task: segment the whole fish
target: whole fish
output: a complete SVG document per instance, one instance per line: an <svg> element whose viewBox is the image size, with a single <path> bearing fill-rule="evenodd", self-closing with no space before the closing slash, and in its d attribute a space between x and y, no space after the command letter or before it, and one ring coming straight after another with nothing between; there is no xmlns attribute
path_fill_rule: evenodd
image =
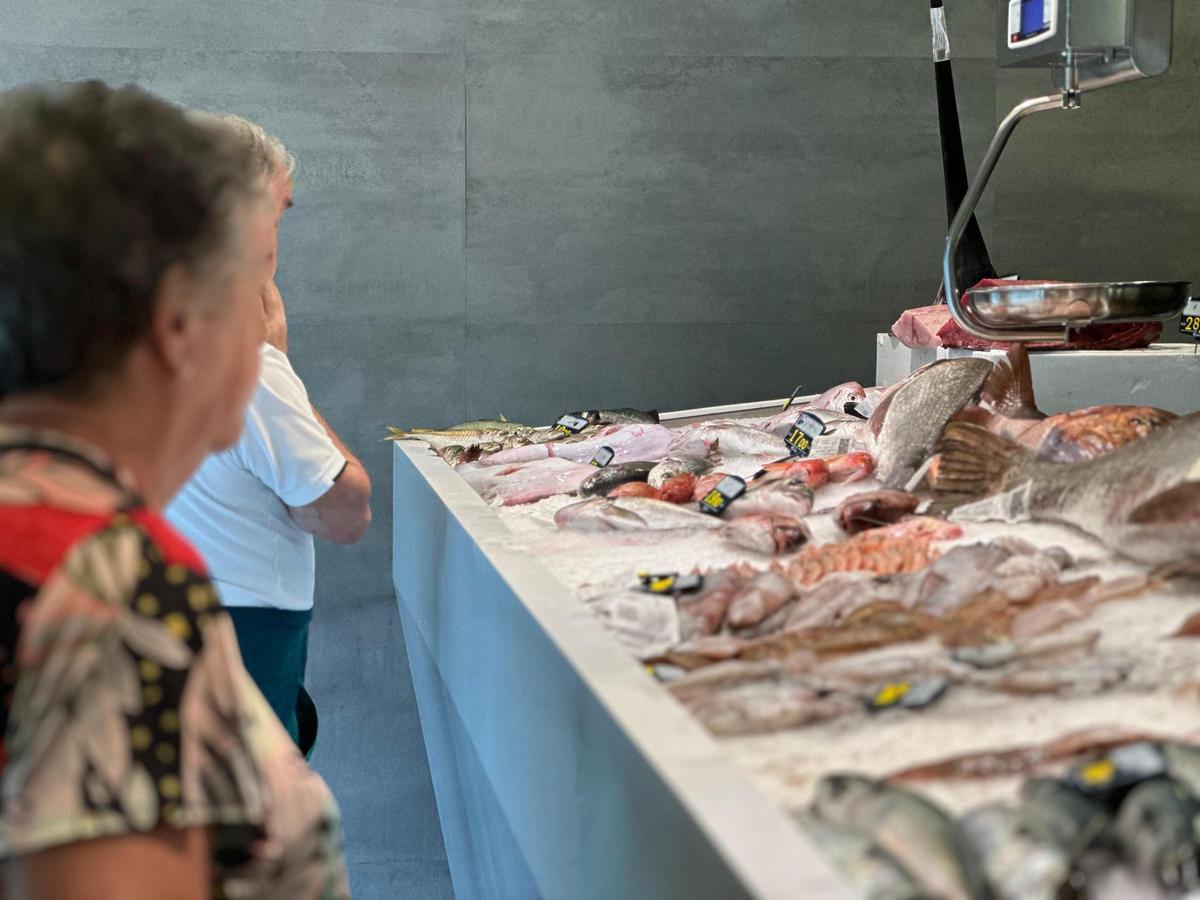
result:
<svg viewBox="0 0 1200 900"><path fill-rule="evenodd" d="M1200 805L1188 789L1170 778L1159 777L1147 780L1134 787L1122 802L1115 821L1115 831L1124 854L1138 871L1151 877L1167 891L1189 891L1200 887L1200 860L1197 856L1195 823L1200 813Z"/></svg>
<svg viewBox="0 0 1200 900"><path fill-rule="evenodd" d="M658 490L660 499L667 503L681 504L691 502L697 480L695 476L689 473L683 473L668 480Z"/></svg>
<svg viewBox="0 0 1200 900"><path fill-rule="evenodd" d="M640 461L607 466L599 469L581 483L579 491L582 496L604 495L619 485L629 482L644 482L655 465L653 462Z"/></svg>
<svg viewBox="0 0 1200 900"><path fill-rule="evenodd" d="M792 517L758 514L737 516L721 529L722 538L742 548L769 555L785 553L796 549L811 539L811 534L802 521Z"/></svg>
<svg viewBox="0 0 1200 900"><path fill-rule="evenodd" d="M829 694L792 678L783 677L738 684L728 688L688 696L684 704L713 735L726 736L767 733L825 720L856 711L860 707L857 698Z"/></svg>
<svg viewBox="0 0 1200 900"><path fill-rule="evenodd" d="M662 500L660 492L646 483L641 481L624 482L610 490L607 496L613 499L626 498L643 498L657 500Z"/></svg>
<svg viewBox="0 0 1200 900"><path fill-rule="evenodd" d="M705 458L692 456L671 456L657 463L650 472L646 480L653 487L660 488L669 480L682 474L690 474L698 478L712 470L712 463Z"/></svg>
<svg viewBox="0 0 1200 900"><path fill-rule="evenodd" d="M589 531L647 531L685 529L718 529L724 524L715 517L683 507L658 500L635 497L612 498L592 498L563 507L554 514L557 527Z"/></svg>
<svg viewBox="0 0 1200 900"><path fill-rule="evenodd" d="M755 477L755 483L762 484L774 481L789 481L806 485L815 490L831 480L831 472L829 462L819 459L787 459L766 464Z"/></svg>
<svg viewBox="0 0 1200 900"><path fill-rule="evenodd" d="M835 826L853 829L865 835L895 859L929 895L946 900L987 900L991 895L981 864L973 848L950 817L940 808L914 792L863 776L838 774L824 777L816 786L813 813L822 821Z"/></svg>
<svg viewBox="0 0 1200 900"><path fill-rule="evenodd" d="M917 885L902 866L889 854L859 832L830 825L809 814L799 812L794 818L800 828L866 900L927 900L929 894Z"/></svg>
<svg viewBox="0 0 1200 900"><path fill-rule="evenodd" d="M603 425L616 424L657 424L661 421L657 410L643 411L631 408L615 408L597 410L597 424Z"/></svg>
<svg viewBox="0 0 1200 900"><path fill-rule="evenodd" d="M849 382L834 386L817 397L809 404L808 408L814 410L827 410L842 413L848 413L847 405L860 403L867 397L866 389L859 382Z"/></svg>
<svg viewBox="0 0 1200 900"><path fill-rule="evenodd" d="M921 501L916 495L899 491L876 491L855 495L844 500L837 509L835 517L840 528L848 534L854 535L881 526L893 524L916 511Z"/></svg>
<svg viewBox="0 0 1200 900"><path fill-rule="evenodd" d="M756 576L740 588L734 597L727 615L728 624L735 628L744 628L758 624L782 608L797 595L796 587L788 578L776 571L766 571Z"/></svg>
<svg viewBox="0 0 1200 900"><path fill-rule="evenodd" d="M1066 523L1096 536L1118 552L1136 559L1154 563L1196 556L1200 545L1190 544L1200 512L1200 414L1192 414L1163 427L1142 440L1085 463L1058 463L1039 458L1027 449L973 424L950 423L940 445L941 459L933 487L940 492L961 497L983 497L1010 492L1019 499L1025 518ZM1166 536L1164 525L1178 524L1180 537L1161 546L1136 540L1139 530L1146 530L1155 537Z"/></svg>
<svg viewBox="0 0 1200 900"><path fill-rule="evenodd" d="M680 435L667 451L672 455L697 455L693 451L698 441L706 446L718 448L725 457L736 456L749 456L779 458L789 455L789 447L783 439L765 431L730 421L711 421L697 424Z"/></svg>
<svg viewBox="0 0 1200 900"><path fill-rule="evenodd" d="M877 476L886 488L903 488L932 454L948 422L966 406L978 398L993 369L992 363L982 358L963 358L937 361L918 370L897 384L882 400L871 417L868 428L874 439Z"/></svg>
<svg viewBox="0 0 1200 900"><path fill-rule="evenodd" d="M417 440L425 442L435 449L442 449L453 446L468 447L482 444L499 443L514 439L530 441L536 436L551 433L549 429L538 429L525 426L516 426L499 430L487 428L447 430L414 430L406 431L388 426L388 439L393 441L408 440Z"/></svg>
<svg viewBox="0 0 1200 900"><path fill-rule="evenodd" d="M812 511L813 503L813 492L807 485L788 481L775 481L756 485L730 504L725 515L730 519L748 515L766 515L802 519Z"/></svg>
<svg viewBox="0 0 1200 900"><path fill-rule="evenodd" d="M677 602L679 614L682 641L690 641L700 636L712 635L719 631L724 623L730 604L746 579L738 569L731 567L706 574L700 591L693 595L682 595Z"/></svg>
<svg viewBox="0 0 1200 900"><path fill-rule="evenodd" d="M1070 785L1057 779L1041 777L1028 780L1022 785L1019 811L1024 831L1041 842L1062 849L1068 864L1072 865L1104 831L1110 822L1110 816L1102 806L1082 794Z"/></svg>
<svg viewBox="0 0 1200 900"><path fill-rule="evenodd" d="M1066 852L1056 845L1037 840L1028 833L1018 810L998 803L971 810L961 821L962 831L975 850L981 861L998 900L1055 900L1070 878L1072 868Z"/></svg>
<svg viewBox="0 0 1200 900"><path fill-rule="evenodd" d="M559 441L520 447L494 454L481 462L490 465L506 465L549 457L557 457L585 463L589 462L602 447L611 447L615 454L612 462L618 464L629 462L661 459L677 436L672 430L659 425L634 424L603 427L588 439L571 442Z"/></svg>
<svg viewBox="0 0 1200 900"><path fill-rule="evenodd" d="M870 477L874 471L874 462L871 456L865 452L857 451L832 457L825 460L828 468L829 478L833 483L853 483Z"/></svg>
<svg viewBox="0 0 1200 900"><path fill-rule="evenodd" d="M983 394L982 405L995 413L977 423L1032 450L1039 456L1059 462L1078 462L1093 459L1141 439L1179 417L1173 413L1152 407L1115 405L1091 407L1065 413L1047 416L1036 407L1028 351L1022 344L1013 344L1004 359L997 362Z"/></svg>
<svg viewBox="0 0 1200 900"><path fill-rule="evenodd" d="M521 465L502 467L489 467L474 463L462 463L455 469L485 501L510 506L534 502L557 494L574 493L585 479L595 472L594 467L559 459L544 459Z"/></svg>
<svg viewBox="0 0 1200 900"><path fill-rule="evenodd" d="M538 430L533 426L511 422L506 419L480 419L461 422L443 429L433 429L415 428L410 431L415 434L445 432L461 432L484 431L502 433L517 433L525 431Z"/></svg>

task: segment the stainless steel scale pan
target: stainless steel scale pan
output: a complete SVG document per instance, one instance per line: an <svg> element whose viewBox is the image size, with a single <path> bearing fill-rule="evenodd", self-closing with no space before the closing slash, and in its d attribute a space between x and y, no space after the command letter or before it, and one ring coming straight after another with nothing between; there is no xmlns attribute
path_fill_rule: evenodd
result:
<svg viewBox="0 0 1200 900"><path fill-rule="evenodd" d="M962 297L962 305L967 315L993 329L1024 328L1053 325L1065 328L1086 326L1098 322L1125 322L1172 318L1180 312L1187 300L1190 288L1190 282L1139 281L1107 283L1052 283L1005 285L972 289Z"/></svg>

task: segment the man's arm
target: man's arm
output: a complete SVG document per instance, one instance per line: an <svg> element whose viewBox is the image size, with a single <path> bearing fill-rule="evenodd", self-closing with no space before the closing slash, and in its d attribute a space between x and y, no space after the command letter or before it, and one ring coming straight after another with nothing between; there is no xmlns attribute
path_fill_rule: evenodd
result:
<svg viewBox="0 0 1200 900"><path fill-rule="evenodd" d="M346 461L346 465L329 490L312 503L299 507L288 507L291 517L298 527L320 538L342 545L353 544L363 537L372 519L370 506L371 488L369 476L361 463L313 406L312 413Z"/></svg>

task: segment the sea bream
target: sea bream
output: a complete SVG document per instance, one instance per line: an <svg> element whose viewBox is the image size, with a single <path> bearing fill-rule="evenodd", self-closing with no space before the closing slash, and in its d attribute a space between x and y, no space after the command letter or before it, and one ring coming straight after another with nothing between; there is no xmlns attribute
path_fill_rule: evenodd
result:
<svg viewBox="0 0 1200 900"><path fill-rule="evenodd" d="M1001 494L1014 497L1013 503L1005 503L1006 514L1071 525L1096 536L1121 554L1153 564L1200 556L1200 428L1200 414L1192 414L1162 428L1144 439L1087 462L1059 463L1040 458L1031 451L978 426L965 423L950 423L940 445L940 460L933 486L952 502Z"/></svg>
<svg viewBox="0 0 1200 900"><path fill-rule="evenodd" d="M1124 405L1096 406L1048 416L1037 409L1028 350L1016 343L997 363L985 387L979 410L964 410L964 418L1031 449L1040 456L1060 462L1078 462L1093 459L1141 439L1179 418L1176 414L1153 407Z"/></svg>

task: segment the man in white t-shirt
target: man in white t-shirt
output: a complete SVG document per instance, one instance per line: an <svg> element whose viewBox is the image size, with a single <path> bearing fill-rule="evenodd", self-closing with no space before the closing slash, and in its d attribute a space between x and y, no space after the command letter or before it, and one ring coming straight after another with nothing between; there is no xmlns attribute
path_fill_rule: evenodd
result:
<svg viewBox="0 0 1200 900"><path fill-rule="evenodd" d="M262 347L260 380L246 416L244 434L233 448L208 458L168 508L167 517L201 552L234 622L245 665L292 736L307 754L315 737L315 710L303 684L315 583L314 536L344 545L360 540L370 521L370 480L362 465L313 407L304 386L288 360L286 314L273 280L264 290L264 315L267 319L268 343ZM225 121L256 148L276 201L279 219L291 203L291 175L295 163L280 142L245 120L229 117Z"/></svg>

